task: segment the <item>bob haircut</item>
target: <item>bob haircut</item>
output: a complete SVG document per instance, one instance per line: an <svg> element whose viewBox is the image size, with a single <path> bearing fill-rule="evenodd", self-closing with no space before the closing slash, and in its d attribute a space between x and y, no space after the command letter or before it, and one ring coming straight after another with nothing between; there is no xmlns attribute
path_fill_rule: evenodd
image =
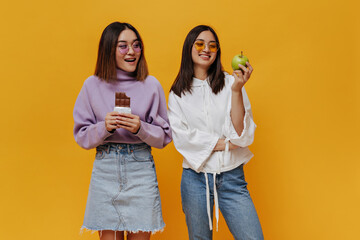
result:
<svg viewBox="0 0 360 240"><path fill-rule="evenodd" d="M138 63L135 72L137 80L142 81L148 76L148 70L147 65L144 54L144 47L139 33L133 26L128 23L113 22L106 27L103 32L99 43L98 54L96 66L94 75L107 82L115 81L117 77L116 72L117 65L116 64L116 50L117 46L118 38L121 32L127 29L132 30L136 34L137 38L142 44L142 52Z"/></svg>
<svg viewBox="0 0 360 240"><path fill-rule="evenodd" d="M212 88L212 93L216 94L222 90L225 84L225 76L223 68L221 62L221 50L219 40L217 35L213 29L209 26L205 25L198 25L189 32L184 42L182 53L182 57L180 69L178 74L172 86L170 91L173 91L177 96L181 97L181 94L185 94L187 92L191 92L192 82L194 74L193 62L192 57L192 48L195 41L199 34L204 31L210 31L214 35L215 39L219 46L219 49L215 60L208 70L209 82L210 87Z"/></svg>

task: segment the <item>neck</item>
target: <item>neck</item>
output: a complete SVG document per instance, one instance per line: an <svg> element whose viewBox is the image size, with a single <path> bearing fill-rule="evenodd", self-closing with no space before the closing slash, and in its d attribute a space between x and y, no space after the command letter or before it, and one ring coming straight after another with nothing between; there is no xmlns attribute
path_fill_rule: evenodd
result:
<svg viewBox="0 0 360 240"><path fill-rule="evenodd" d="M208 69L206 68L204 68L200 66L194 66L194 77L201 80L205 80L208 76L208 72L207 74Z"/></svg>

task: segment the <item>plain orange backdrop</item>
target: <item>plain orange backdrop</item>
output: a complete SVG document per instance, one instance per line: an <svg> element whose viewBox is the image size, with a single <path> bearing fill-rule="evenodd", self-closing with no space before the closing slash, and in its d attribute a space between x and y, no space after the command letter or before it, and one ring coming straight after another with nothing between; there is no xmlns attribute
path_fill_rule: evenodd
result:
<svg viewBox="0 0 360 240"><path fill-rule="evenodd" d="M145 44L145 51L150 71L161 83L167 95L179 68L182 44L189 30L199 24L208 24L215 28L220 38L223 64L227 71L231 71L231 58L242 51L248 56L254 68L254 72L246 88L252 104L255 121L258 126L254 143L250 148L256 156L245 166L246 179L263 227L265 239L274 240L332 239L359 239L360 193L359 115L360 101L359 69L360 62L358 1L308 0L298 1L278 0L228 1L189 1L128 1L110 0L98 1L70 0L2 1L0 13L0 60L1 72L0 103L1 107L0 208L0 239L28 239L77 240L98 239L97 235L89 232L80 233L95 150L85 151L75 143L72 133L73 125L72 113L74 104L84 80L94 72L98 43L102 30L113 21L129 22L139 30ZM181 240L188 238L180 197L181 159L172 143L163 150L154 150L166 229L156 234L151 239ZM214 232L215 240L232 239L225 222L221 219L218 232Z"/></svg>

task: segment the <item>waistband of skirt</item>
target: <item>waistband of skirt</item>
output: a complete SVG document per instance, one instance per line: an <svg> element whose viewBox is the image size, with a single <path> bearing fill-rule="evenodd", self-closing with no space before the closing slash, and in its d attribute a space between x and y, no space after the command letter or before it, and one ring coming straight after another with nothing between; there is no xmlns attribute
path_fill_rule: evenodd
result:
<svg viewBox="0 0 360 240"><path fill-rule="evenodd" d="M151 148L150 146L145 143L137 143L133 144L121 143L107 143L96 147L96 149L97 151L102 150L107 152L108 153L112 150L117 150L130 152L142 149Z"/></svg>

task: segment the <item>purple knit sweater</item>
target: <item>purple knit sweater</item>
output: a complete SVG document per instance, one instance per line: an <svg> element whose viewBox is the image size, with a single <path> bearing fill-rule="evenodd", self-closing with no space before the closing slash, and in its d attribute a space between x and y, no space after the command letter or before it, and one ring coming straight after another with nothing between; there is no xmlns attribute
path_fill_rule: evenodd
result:
<svg viewBox="0 0 360 240"><path fill-rule="evenodd" d="M109 83L102 81L97 76L91 76L85 81L76 101L73 112L74 122L74 136L77 143L82 147L86 149L91 149L108 142L119 143L127 143L131 144L144 142L153 147L162 148L171 142L171 131L167 115L166 102L162 87L156 78L152 76L148 76L144 81L137 81L133 73L125 72L121 70L117 70L117 81ZM105 127L105 117L107 113L113 111L115 104L115 92L125 92L127 96L131 98L131 108L132 114L139 115L141 122L141 126L137 134L133 134L127 130L120 128L113 133L109 133Z"/></svg>

